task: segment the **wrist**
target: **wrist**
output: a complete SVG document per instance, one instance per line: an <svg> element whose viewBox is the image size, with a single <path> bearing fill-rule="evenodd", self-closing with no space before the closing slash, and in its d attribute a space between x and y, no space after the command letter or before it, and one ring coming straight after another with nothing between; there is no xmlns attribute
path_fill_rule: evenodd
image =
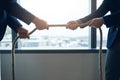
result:
<svg viewBox="0 0 120 80"><path fill-rule="evenodd" d="M84 22L80 19L75 21L80 24Z"/></svg>
<svg viewBox="0 0 120 80"><path fill-rule="evenodd" d="M36 17L34 17L34 20L33 18L32 23L34 23L35 25L36 21Z"/></svg>
<svg viewBox="0 0 120 80"><path fill-rule="evenodd" d="M39 19L35 16L32 22L32 23L36 24L38 20Z"/></svg>
<svg viewBox="0 0 120 80"><path fill-rule="evenodd" d="M104 25L104 20L101 16L101 21Z"/></svg>
<svg viewBox="0 0 120 80"><path fill-rule="evenodd" d="M101 24L104 24L104 19L102 17L100 18Z"/></svg>

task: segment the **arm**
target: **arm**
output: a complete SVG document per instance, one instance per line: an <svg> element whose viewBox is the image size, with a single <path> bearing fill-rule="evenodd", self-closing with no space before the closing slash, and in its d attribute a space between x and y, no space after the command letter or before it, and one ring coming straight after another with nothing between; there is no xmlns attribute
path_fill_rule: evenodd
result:
<svg viewBox="0 0 120 80"><path fill-rule="evenodd" d="M48 27L47 22L41 19L40 19L25 9L19 5L16 1L17 0L4 0L4 5L5 9L9 15L15 16L17 18L21 20L27 24L30 24L31 22L34 23L37 28L41 30L43 29L47 29Z"/></svg>
<svg viewBox="0 0 120 80"><path fill-rule="evenodd" d="M24 29L17 19L15 17L11 16L7 16L7 23L9 27L17 33L18 33L20 38L29 38L28 31L29 30Z"/></svg>
<svg viewBox="0 0 120 80"><path fill-rule="evenodd" d="M116 11L118 12L113 13L110 15L105 16L103 17L104 23L107 27L118 25L120 25L120 11Z"/></svg>
<svg viewBox="0 0 120 80"><path fill-rule="evenodd" d="M89 15L83 18L76 21L80 22L78 21L80 20L81 21L82 19L82 22L85 22L90 20L94 18L96 18L103 17L109 10L109 5L107 1L105 0L104 0L98 9Z"/></svg>
<svg viewBox="0 0 120 80"><path fill-rule="evenodd" d="M103 2L98 9L94 12L83 18L76 20L70 21L68 22L66 27L70 29L75 30L78 26L79 28L79 25L88 21L90 22L90 20L92 20L94 18L98 18L104 16L109 10L109 5L107 1L106 0L104 1Z"/></svg>
<svg viewBox="0 0 120 80"><path fill-rule="evenodd" d="M89 26L91 26L97 28L101 27L102 25L103 24L104 24L108 27L115 26L113 27L118 27L119 24L120 26L120 21L119 23L120 19L120 11L116 12L110 15L105 16L100 18L96 18L92 19L90 23L89 22Z"/></svg>
<svg viewBox="0 0 120 80"><path fill-rule="evenodd" d="M22 27L22 24L20 23L19 22L15 17L11 16L7 16L7 23L9 27L17 33L18 32L18 28Z"/></svg>
<svg viewBox="0 0 120 80"><path fill-rule="evenodd" d="M8 14L9 14L16 17L21 20L27 24L30 24L34 18L35 16L26 10L17 3L16 0L4 0L4 6Z"/></svg>

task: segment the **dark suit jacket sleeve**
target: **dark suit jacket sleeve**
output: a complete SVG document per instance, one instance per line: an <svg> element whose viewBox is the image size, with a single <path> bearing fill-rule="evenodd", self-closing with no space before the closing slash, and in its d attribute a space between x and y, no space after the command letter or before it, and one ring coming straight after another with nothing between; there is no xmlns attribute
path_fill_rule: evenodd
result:
<svg viewBox="0 0 120 80"><path fill-rule="evenodd" d="M11 29L15 31L17 34L17 30L19 27L23 27L22 26L16 18L12 16L7 16L7 23L10 28L11 26Z"/></svg>
<svg viewBox="0 0 120 80"><path fill-rule="evenodd" d="M4 6L6 10L10 15L14 16L19 19L26 23L26 24L30 24L34 18L34 15L19 5L16 1L17 0L5 0L4 4L6 5Z"/></svg>
<svg viewBox="0 0 120 80"><path fill-rule="evenodd" d="M116 11L118 12L113 13L110 15L105 16L103 17L104 21L104 23L105 23L107 27L116 26L117 28L117 25L120 25L120 11Z"/></svg>
<svg viewBox="0 0 120 80"><path fill-rule="evenodd" d="M94 18L103 17L109 10L109 5L108 7L109 4L105 1L107 0L104 0L98 9L89 15L83 18L78 20L78 21L81 20L84 22L85 22Z"/></svg>

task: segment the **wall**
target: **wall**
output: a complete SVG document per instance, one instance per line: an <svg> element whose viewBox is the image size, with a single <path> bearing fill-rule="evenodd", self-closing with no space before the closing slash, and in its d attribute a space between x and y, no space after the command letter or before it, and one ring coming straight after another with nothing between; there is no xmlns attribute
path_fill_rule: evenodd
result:
<svg viewBox="0 0 120 80"><path fill-rule="evenodd" d="M16 54L15 59L15 66L16 80L98 80L98 54L95 53L91 54L93 53L77 54L58 54L59 53L53 54L36 54L32 53L34 54ZM11 63L11 55L9 54L2 54L2 80L12 80ZM105 63L105 54L103 54L103 67Z"/></svg>

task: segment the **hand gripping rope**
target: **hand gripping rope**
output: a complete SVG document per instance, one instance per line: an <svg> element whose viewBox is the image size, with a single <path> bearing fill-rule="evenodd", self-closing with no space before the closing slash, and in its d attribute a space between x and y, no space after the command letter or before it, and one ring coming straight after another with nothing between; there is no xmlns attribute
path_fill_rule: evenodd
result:
<svg viewBox="0 0 120 80"><path fill-rule="evenodd" d="M101 28L99 28L100 34L100 41L99 54L99 80L103 80L103 75L102 72L103 74L102 69L103 71L102 66L102 32ZM15 47L16 43L19 38L19 37L20 36L16 37L14 41L13 40L11 55L12 53L12 80L15 80L15 64L14 66L15 62L14 64L15 58ZM67 25L65 24L52 24L47 26L51 27L64 27ZM80 28L84 28L84 27L88 26L89 22L88 20L88 22L84 23L80 25L79 24ZM29 34L30 35L38 29L36 28L32 30Z"/></svg>

